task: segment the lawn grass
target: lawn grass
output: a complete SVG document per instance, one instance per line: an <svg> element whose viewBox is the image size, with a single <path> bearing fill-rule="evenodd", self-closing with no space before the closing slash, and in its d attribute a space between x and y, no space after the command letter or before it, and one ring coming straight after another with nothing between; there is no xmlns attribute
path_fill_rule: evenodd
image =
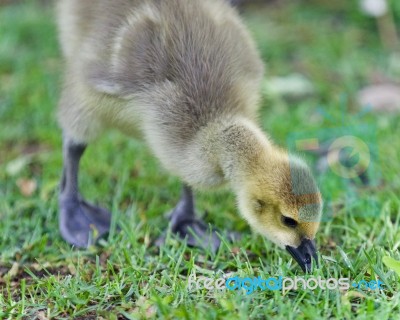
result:
<svg viewBox="0 0 400 320"><path fill-rule="evenodd" d="M111 132L89 148L82 162L81 188L87 198L111 209L121 232L111 232L109 239L87 250L74 250L61 239L58 229L57 196L61 164L61 136L54 116L60 89L62 67L52 9L31 0L0 7L0 319L35 318L126 319L151 318L224 319L275 318L279 319L362 318L396 319L400 311L399 277L381 262L384 255L400 260L400 175L400 115L369 113L360 116L356 100L357 91L377 76L394 80L400 76L400 70L389 63L393 54L382 47L374 21L358 12L356 5L343 1L336 2L296 1L245 11L244 16L254 35L267 65L266 81L274 77L297 73L305 75L315 87L314 94L293 101L270 95L264 96L261 120L264 129L282 146L291 147L295 138L309 135L322 139L332 131L359 133L357 128L368 126L374 154L372 175L376 181L367 186L341 179L331 172L317 175L326 202L324 218L317 240L320 249L321 265L312 275L326 278L379 279L385 283L385 290L330 290L256 291L250 295L235 291L188 291L187 281L190 274L217 278L229 272L241 276L299 276L303 274L288 254L251 232L237 213L234 196L226 190L199 194L197 200L198 213L208 212L207 221L219 227L242 232L243 238L234 244L225 243L217 253L187 248L183 242L172 238L159 250L151 243L167 228L165 214L175 205L180 193L180 182L161 168L146 147L115 132ZM400 19L400 5L392 0L395 18ZM32 194L23 187L33 181L36 185ZM315 157L305 155L315 164Z"/></svg>

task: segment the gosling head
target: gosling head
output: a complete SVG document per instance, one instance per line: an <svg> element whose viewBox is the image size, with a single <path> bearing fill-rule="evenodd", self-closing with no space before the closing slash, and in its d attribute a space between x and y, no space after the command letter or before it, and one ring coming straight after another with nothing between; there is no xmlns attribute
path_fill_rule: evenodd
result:
<svg viewBox="0 0 400 320"><path fill-rule="evenodd" d="M268 161L262 161L252 168L254 173L247 176L242 180L243 184L238 192L238 202L240 210L253 229L290 253L305 272L310 271L313 257L317 263L317 257L314 239L319 226L322 209L322 199L317 185L308 166L300 159L294 156L289 156L282 152L274 154L273 160L270 155Z"/></svg>

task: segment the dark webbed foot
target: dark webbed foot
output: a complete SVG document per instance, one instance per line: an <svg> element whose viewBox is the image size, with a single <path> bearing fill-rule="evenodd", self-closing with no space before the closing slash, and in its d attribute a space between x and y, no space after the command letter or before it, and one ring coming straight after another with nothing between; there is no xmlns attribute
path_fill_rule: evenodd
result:
<svg viewBox="0 0 400 320"><path fill-rule="evenodd" d="M216 252L220 246L221 240L219 234L223 235L216 228L212 228L203 221L197 218L196 218L194 209L193 196L191 189L185 186L180 200L178 204L170 215L170 222L171 232L186 240L188 245L192 247L197 247L205 249L210 249L214 252ZM159 245L163 244L165 239L165 234L157 240L156 244ZM233 233L228 236L229 240L233 240L239 237Z"/></svg>
<svg viewBox="0 0 400 320"><path fill-rule="evenodd" d="M171 231L176 234L181 238L186 239L188 246L195 247L199 247L205 249L210 249L214 252L217 251L221 243L221 241L217 233L218 230L209 226L203 221L199 219L193 218L195 217L184 220L181 220L175 224L173 221L174 219L172 215L171 220Z"/></svg>
<svg viewBox="0 0 400 320"><path fill-rule="evenodd" d="M86 148L84 144L76 144L70 139L64 137L64 167L60 190L59 203L59 228L64 239L71 244L81 248L87 247L92 244L101 237L107 234L110 228L111 220L111 213L104 209L90 204L80 197L78 189L78 182L79 162Z"/></svg>
<svg viewBox="0 0 400 320"><path fill-rule="evenodd" d="M59 225L60 231L64 239L69 243L77 247L84 248L93 244L98 239L106 235L110 228L111 220L111 216L110 212L102 208L93 205L81 199L60 199L60 206Z"/></svg>

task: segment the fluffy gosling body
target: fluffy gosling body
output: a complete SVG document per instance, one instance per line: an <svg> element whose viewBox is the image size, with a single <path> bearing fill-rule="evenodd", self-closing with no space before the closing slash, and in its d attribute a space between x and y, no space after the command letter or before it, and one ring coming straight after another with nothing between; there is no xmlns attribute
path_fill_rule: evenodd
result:
<svg viewBox="0 0 400 320"><path fill-rule="evenodd" d="M257 125L257 113L261 81L263 77L263 65L254 43L235 10L224 0L135 0L93 1L61 0L58 7L60 39L66 62L65 84L59 106L58 118L64 134L64 170L60 200L60 228L64 239L78 246L85 246L89 236L89 224L93 224L105 233L109 224L109 213L84 201L79 194L77 181L79 160L86 146L109 128L116 128L129 135L143 140L166 169L181 179L186 188L172 218L176 223L175 228L180 235L188 237L187 226L204 233L204 226L194 218L192 189L207 189L228 183L237 197L239 210L252 228L283 248L292 248L296 253L291 252L304 269L308 268L311 256L316 254L311 242L317 232L322 208L321 196L308 167L300 159L290 156L271 142Z"/></svg>

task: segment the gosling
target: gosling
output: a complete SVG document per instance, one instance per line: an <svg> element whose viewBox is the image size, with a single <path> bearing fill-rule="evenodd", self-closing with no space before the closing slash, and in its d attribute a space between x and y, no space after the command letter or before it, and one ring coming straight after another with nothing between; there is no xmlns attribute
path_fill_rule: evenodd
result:
<svg viewBox="0 0 400 320"><path fill-rule="evenodd" d="M255 44L235 10L225 0L120 0L106 1L59 0L58 8L59 37L66 64L64 84L58 110L58 119L63 132L63 170L59 198L59 226L62 237L75 247L87 247L91 242L93 226L97 229L98 236L104 236L110 228L111 212L87 202L80 194L78 187L78 170L80 160L88 144L109 128L116 128L128 135L143 140L166 170L182 180L183 191L180 201L172 212L170 224L171 230L194 246L219 248L220 240L213 229L210 233L206 224L195 217L193 194L192 189L208 189L228 184L236 195L239 211L253 229L282 248L286 248L305 271L309 270L316 255L314 239L319 225L322 207L321 195L309 169L303 161L279 148L264 134L257 124L257 113L264 68Z"/></svg>

